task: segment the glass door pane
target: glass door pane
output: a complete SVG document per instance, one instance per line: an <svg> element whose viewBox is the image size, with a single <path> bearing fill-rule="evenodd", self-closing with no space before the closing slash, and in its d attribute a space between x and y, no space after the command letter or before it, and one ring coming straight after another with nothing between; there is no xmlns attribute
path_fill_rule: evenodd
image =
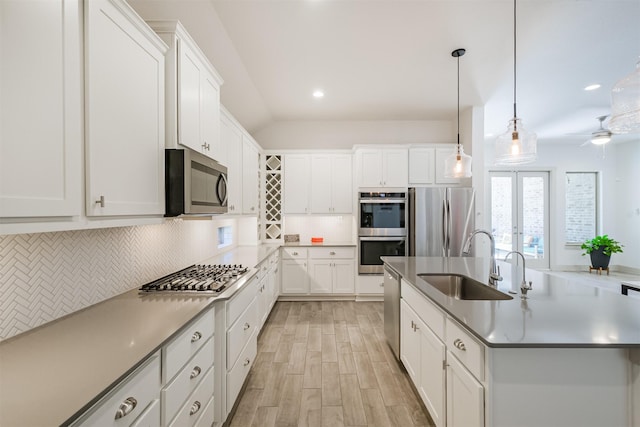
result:
<svg viewBox="0 0 640 427"><path fill-rule="evenodd" d="M514 216L516 212L514 201L515 199L515 192L514 177L512 173L495 172L491 174L490 182L491 186L491 215L492 233L494 237L496 245L496 258L501 259L510 251L515 250L514 241L515 230L514 227Z"/></svg>

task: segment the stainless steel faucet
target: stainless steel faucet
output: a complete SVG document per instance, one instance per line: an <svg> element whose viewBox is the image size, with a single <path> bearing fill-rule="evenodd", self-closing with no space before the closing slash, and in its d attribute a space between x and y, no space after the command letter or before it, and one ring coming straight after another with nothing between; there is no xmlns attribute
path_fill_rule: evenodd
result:
<svg viewBox="0 0 640 427"><path fill-rule="evenodd" d="M506 261L510 254L519 254L522 259L522 281L520 286L521 294L522 298L527 298L527 291L532 289L532 283L530 280L527 285L525 274L526 264L524 255L518 251L510 251L505 256L504 261Z"/></svg>
<svg viewBox="0 0 640 427"><path fill-rule="evenodd" d="M489 275L488 284L493 287L497 287L497 282L503 280L503 279L500 275L499 267L496 265L495 258L495 241L493 236L489 231L478 229L469 234L463 246L463 254L469 254L471 249L471 244L472 238L479 234L484 234L490 239L491 249L490 265L489 269L490 269Z"/></svg>

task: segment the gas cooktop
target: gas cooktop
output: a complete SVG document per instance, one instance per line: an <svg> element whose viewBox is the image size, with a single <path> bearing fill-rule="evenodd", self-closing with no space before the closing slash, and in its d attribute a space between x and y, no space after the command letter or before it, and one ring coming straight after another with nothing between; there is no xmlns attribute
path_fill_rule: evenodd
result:
<svg viewBox="0 0 640 427"><path fill-rule="evenodd" d="M221 264L219 265L193 265L184 269L166 276L144 285L138 289L145 293L159 292L174 293L178 292L183 293L189 293L212 294L218 293L232 284L250 269L241 265Z"/></svg>

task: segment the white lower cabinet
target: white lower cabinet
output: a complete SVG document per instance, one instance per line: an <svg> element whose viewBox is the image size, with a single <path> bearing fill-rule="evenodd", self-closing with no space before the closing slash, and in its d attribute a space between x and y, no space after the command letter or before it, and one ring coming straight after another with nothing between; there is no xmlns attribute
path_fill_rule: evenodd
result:
<svg viewBox="0 0 640 427"><path fill-rule="evenodd" d="M459 325L431 302L403 280L401 286L401 360L434 422L437 427L468 427L485 425L485 416L484 411L485 399L484 386L480 381L484 380L484 346L473 338Z"/></svg>
<svg viewBox="0 0 640 427"><path fill-rule="evenodd" d="M484 387L449 351L447 357L446 383L447 397L447 426L456 427L467 427L484 426Z"/></svg>
<svg viewBox="0 0 640 427"><path fill-rule="evenodd" d="M111 391L74 424L74 426L112 426L117 427L133 425L139 420L142 426L157 417L153 406L157 404L161 386L160 364L160 355L156 353Z"/></svg>
<svg viewBox="0 0 640 427"><path fill-rule="evenodd" d="M201 415L208 413L205 409L213 398L214 390L214 373L213 369L209 369L208 373L202 380L194 391L184 403L171 423L167 425L174 427L189 427L197 425L200 426L211 426L214 420L210 411L207 419L201 419Z"/></svg>
<svg viewBox="0 0 640 427"><path fill-rule="evenodd" d="M322 247L300 248L282 248L282 294L312 295L319 294L332 295L355 294L355 253L353 247Z"/></svg>

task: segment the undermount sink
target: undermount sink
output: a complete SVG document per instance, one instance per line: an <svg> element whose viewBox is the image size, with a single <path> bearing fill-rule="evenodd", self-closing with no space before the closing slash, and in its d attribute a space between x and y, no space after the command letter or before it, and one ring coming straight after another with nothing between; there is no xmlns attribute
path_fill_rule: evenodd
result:
<svg viewBox="0 0 640 427"><path fill-rule="evenodd" d="M445 295L461 300L509 300L514 298L511 296L478 281L462 275L452 274L417 274L420 278Z"/></svg>

